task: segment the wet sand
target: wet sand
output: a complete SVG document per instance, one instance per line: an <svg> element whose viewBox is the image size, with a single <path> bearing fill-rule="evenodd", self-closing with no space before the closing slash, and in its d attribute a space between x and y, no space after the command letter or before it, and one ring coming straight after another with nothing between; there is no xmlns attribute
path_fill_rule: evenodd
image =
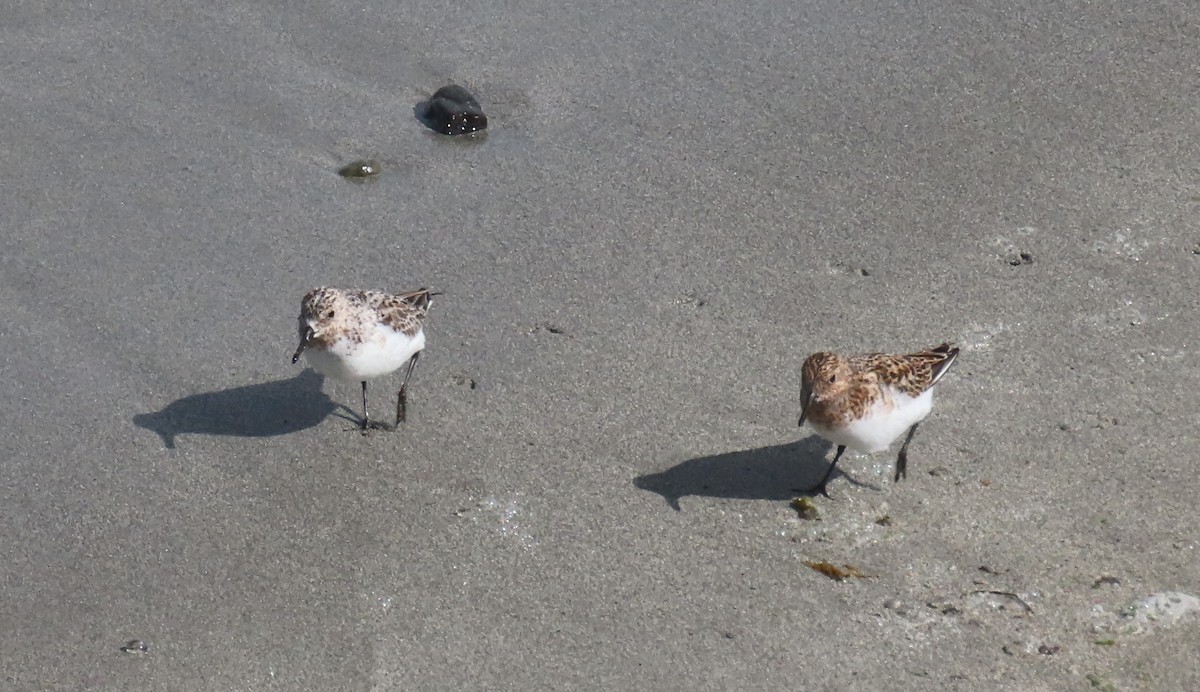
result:
<svg viewBox="0 0 1200 692"><path fill-rule="evenodd" d="M0 31L4 145L0 150L0 307L4 313L0 450L3 688L12 690L909 689L1187 689L1200 684L1200 621L1186 597L1142 627L1153 593L1200 594L1195 518L1200 277L1200 28L1186 3L1020 3L992 10L938 5L519 5L235 4L213 9L132 6L10 7ZM844 458L814 521L801 520L788 501L823 475L830 446L797 427L800 362L812 350L912 350L950 340L964 348L910 449L908 479L891 483L892 456ZM444 290L427 323L428 345L409 390L408 423L395 433L357 434L358 390L289 364L301 295L315 285ZM414 117L419 102L452 81L471 88L490 119L485 136L448 139ZM385 419L400 376L373 385L372 414ZM337 173L360 158L379 162L382 174L359 184ZM835 582L805 562L851 564L868 577Z"/></svg>

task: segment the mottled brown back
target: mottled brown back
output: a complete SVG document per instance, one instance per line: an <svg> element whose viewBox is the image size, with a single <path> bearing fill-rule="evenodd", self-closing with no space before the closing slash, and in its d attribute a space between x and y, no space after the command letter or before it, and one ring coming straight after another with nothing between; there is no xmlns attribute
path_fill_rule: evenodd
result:
<svg viewBox="0 0 1200 692"><path fill-rule="evenodd" d="M877 374L879 382L889 384L912 396L917 396L936 384L947 371L960 351L947 342L927 350L903 355L895 355L878 353L853 356L847 359L852 368L873 371Z"/></svg>
<svg viewBox="0 0 1200 692"><path fill-rule="evenodd" d="M330 343L341 337L355 338L363 327L372 323L382 323L411 337L418 333L431 304L433 293L425 288L398 294L369 290L352 290L327 287L321 287L309 291L303 299L299 322L301 340L305 338L308 320L323 325L322 333L312 342L318 345Z"/></svg>

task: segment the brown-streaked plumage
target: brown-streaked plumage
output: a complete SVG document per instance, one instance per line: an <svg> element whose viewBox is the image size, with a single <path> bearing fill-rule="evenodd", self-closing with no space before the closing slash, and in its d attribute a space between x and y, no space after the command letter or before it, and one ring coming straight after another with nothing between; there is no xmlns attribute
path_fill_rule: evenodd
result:
<svg viewBox="0 0 1200 692"><path fill-rule="evenodd" d="M396 425L405 420L407 386L425 342L423 323L435 294L424 288L397 294L376 291L320 287L308 292L303 298L299 320L300 343L292 358L295 364L302 354L315 370L336 379L361 383L363 403L362 431L370 426L367 406L367 381L393 372L408 364L404 379L398 394Z"/></svg>
<svg viewBox="0 0 1200 692"><path fill-rule="evenodd" d="M897 458L895 477L896 482L906 476L907 450L919 424L932 411L932 390L948 370L960 351L949 342L927 350L904 355L876 353L848 356L825 352L814 353L806 359L802 368L800 427L808 421L818 434L837 445L835 457L826 474L813 490L828 496L826 485L846 447L865 453L884 451L907 430L907 435Z"/></svg>

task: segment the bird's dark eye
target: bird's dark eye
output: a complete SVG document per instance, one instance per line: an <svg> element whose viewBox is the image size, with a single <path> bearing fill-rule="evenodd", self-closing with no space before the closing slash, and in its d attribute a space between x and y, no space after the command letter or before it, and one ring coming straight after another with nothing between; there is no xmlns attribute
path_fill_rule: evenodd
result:
<svg viewBox="0 0 1200 692"><path fill-rule="evenodd" d="M832 374L829 378L829 383L835 383L837 378L837 376Z"/></svg>
<svg viewBox="0 0 1200 692"><path fill-rule="evenodd" d="M331 319L334 317L335 313L332 309L326 313L325 318L327 319Z"/></svg>

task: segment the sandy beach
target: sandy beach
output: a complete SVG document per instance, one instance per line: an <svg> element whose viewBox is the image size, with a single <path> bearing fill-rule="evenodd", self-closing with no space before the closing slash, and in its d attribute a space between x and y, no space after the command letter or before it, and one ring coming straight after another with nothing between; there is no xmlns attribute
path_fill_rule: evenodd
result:
<svg viewBox="0 0 1200 692"><path fill-rule="evenodd" d="M7 690L1176 690L1200 688L1200 542L1196 527L1200 312L1200 22L1187 2L843 3L484 3L230 3L169 9L149 3L9 7L0 33L1 255L0 614L9 642L0 653L0 687ZM894 454L844 456L814 519L802 519L789 502L824 475L831 445L798 426L800 363L814 350L908 352L947 341L963 349L910 449L908 479L892 482ZM315 285L442 291L425 325L428 344L409 386L408 421L396 431L359 435L360 390L291 363L301 296ZM485 135L438 135L416 117L420 103L451 82L468 87L489 116ZM400 374L372 384L372 417L387 418ZM382 173L359 184L337 174L355 159L378 160ZM853 567L864 576L837 582L807 563Z"/></svg>

